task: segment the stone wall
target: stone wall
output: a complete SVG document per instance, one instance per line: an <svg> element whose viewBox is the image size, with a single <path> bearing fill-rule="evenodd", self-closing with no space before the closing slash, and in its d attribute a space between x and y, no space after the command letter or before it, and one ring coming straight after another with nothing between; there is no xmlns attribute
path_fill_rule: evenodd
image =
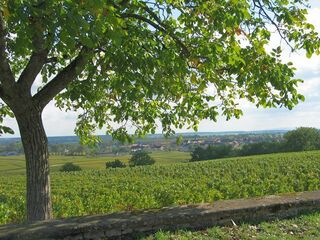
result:
<svg viewBox="0 0 320 240"><path fill-rule="evenodd" d="M303 213L320 210L320 191L282 195L280 196L268 196L260 198L218 201L213 204L208 204L190 205L153 210L133 212L125 212L103 215L88 216L38 222L22 225L4 225L0 226L0 240L33 239L73 239L134 239L137 235L153 233L159 230L192 229L196 230L219 225L230 225L234 223L238 224L242 222L258 222L266 220L280 219L293 217Z"/></svg>

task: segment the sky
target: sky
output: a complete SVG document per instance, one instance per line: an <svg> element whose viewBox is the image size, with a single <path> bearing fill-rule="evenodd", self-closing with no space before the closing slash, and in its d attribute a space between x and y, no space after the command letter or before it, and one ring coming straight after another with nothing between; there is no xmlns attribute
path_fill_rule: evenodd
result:
<svg viewBox="0 0 320 240"><path fill-rule="evenodd" d="M298 91L305 96L305 101L299 104L292 110L288 110L284 108L261 109L246 101L242 101L240 106L244 114L240 119L233 119L226 121L224 117L219 117L217 122L206 120L202 121L199 126L199 132L237 131L271 130L278 129L292 129L303 126L320 128L320 56L314 56L309 59L306 58L304 52L292 54L287 53L283 55L284 60L293 62L297 70L296 77L304 80L304 82L298 86ZM61 111L54 106L54 102L50 102L43 112L43 120L45 127L48 136L60 136L73 135L77 117L77 113L73 112L65 112ZM315 25L316 29L320 32L320 0L310 0L311 8L308 17L309 22ZM13 119L5 119L4 124L10 127L15 131L15 135L4 135L0 137L14 137L19 136L19 133L16 121ZM193 131L184 128L176 132L190 132ZM103 129L96 134L104 134ZM157 131L161 134L161 128Z"/></svg>

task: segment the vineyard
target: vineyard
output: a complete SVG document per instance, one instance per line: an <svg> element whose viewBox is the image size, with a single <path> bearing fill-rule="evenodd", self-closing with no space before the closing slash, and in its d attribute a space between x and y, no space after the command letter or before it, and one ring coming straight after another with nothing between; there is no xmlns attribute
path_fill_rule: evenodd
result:
<svg viewBox="0 0 320 240"><path fill-rule="evenodd" d="M308 191L320 189L320 151L293 153L265 155L250 157L234 158L192 163L177 163L170 165L160 165L120 169L98 170L89 170L73 173L64 173L54 172L51 177L52 181L53 207L55 217L65 217L130 210L153 208L191 203L212 202L221 199L227 199L242 198L289 192ZM0 176L0 224L24 221L25 209L25 176L21 175Z"/></svg>
<svg viewBox="0 0 320 240"><path fill-rule="evenodd" d="M71 162L79 166L84 169L105 169L105 163L118 159L126 163L127 163L131 155L127 154L126 155L116 156L78 156L50 156L50 168L51 172L55 172L59 170L63 164L67 162ZM0 175L8 175L25 174L25 160L24 156L20 155L21 156L10 156L6 157L0 156ZM150 154L156 161L156 165L163 165L175 163L188 162L190 158L190 152L166 151L155 151Z"/></svg>

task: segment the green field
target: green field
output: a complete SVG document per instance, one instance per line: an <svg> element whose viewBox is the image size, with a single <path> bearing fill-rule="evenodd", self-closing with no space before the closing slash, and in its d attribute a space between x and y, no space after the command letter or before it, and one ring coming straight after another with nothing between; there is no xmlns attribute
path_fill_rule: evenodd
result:
<svg viewBox="0 0 320 240"><path fill-rule="evenodd" d="M105 156L97 157L75 156L50 156L50 164L52 172L58 171L61 166L65 163L70 162L74 163L80 166L84 169L105 169L105 163L108 161L112 161L115 159L119 159L127 163L131 155L125 155L121 156ZM7 157L0 157L0 175L25 174L25 161L24 156L9 156ZM162 165L176 163L187 162L190 158L190 152L182 152L174 151L170 152L162 151L157 152L153 152L150 154L156 161L156 165Z"/></svg>
<svg viewBox="0 0 320 240"><path fill-rule="evenodd" d="M165 206L191 203L212 202L219 199L231 199L290 192L308 191L320 189L320 151L309 152L263 155L250 157L234 158L192 163L176 163L168 165L160 165L120 169L98 170L88 170L80 172L68 173L52 172L52 186L54 217L66 217L102 213L108 213L116 211L153 208L159 208ZM25 175L0 175L0 223L19 222L24 220L25 206Z"/></svg>

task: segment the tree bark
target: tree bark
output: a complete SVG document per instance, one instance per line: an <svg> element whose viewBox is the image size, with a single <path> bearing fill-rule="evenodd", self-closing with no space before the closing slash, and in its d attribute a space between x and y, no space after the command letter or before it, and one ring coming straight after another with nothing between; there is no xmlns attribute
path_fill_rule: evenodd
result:
<svg viewBox="0 0 320 240"><path fill-rule="evenodd" d="M21 137L25 153L26 161L27 187L27 220L30 221L52 219L52 210L50 186L49 165L48 142L42 121L42 108L33 106L22 113L16 114L16 118L18 123Z"/></svg>

